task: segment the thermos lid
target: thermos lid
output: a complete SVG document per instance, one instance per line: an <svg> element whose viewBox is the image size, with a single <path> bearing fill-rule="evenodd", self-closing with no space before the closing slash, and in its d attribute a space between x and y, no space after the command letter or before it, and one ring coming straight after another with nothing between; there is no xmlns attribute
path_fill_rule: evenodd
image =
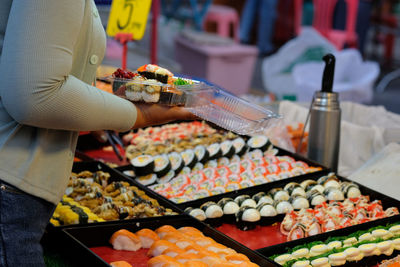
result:
<svg viewBox="0 0 400 267"><path fill-rule="evenodd" d="M323 59L325 62L325 68L323 74L322 83L322 87L321 91L324 92L328 92L328 93L332 92L334 76L335 64L335 58L333 54L328 54L324 56Z"/></svg>

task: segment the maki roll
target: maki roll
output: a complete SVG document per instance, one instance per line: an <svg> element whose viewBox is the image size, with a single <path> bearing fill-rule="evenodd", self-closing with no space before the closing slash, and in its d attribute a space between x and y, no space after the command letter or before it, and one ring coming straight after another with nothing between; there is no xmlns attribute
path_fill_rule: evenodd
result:
<svg viewBox="0 0 400 267"><path fill-rule="evenodd" d="M192 170L193 172L198 171L200 171L204 169L204 165L202 163L198 162L197 162L193 168Z"/></svg>
<svg viewBox="0 0 400 267"><path fill-rule="evenodd" d="M257 206L257 209L260 213L261 218L260 223L262 225L269 225L276 221L276 218L275 218L278 214L276 210L273 206L273 205L265 203L262 203Z"/></svg>
<svg viewBox="0 0 400 267"><path fill-rule="evenodd" d="M260 212L255 208L250 207L246 206L244 206L240 208L236 214L236 219L237 227L240 229L245 231L248 230L254 229L259 222L261 218Z"/></svg>
<svg viewBox="0 0 400 267"><path fill-rule="evenodd" d="M245 140L243 138L239 137L232 141L232 145L234 146L235 150L235 154L239 156L241 156L245 154L247 150L247 146Z"/></svg>
<svg viewBox="0 0 400 267"><path fill-rule="evenodd" d="M220 146L222 151L222 157L231 158L235 153L235 148L230 140L225 140L227 141L222 142Z"/></svg>
<svg viewBox="0 0 400 267"><path fill-rule="evenodd" d="M190 149L187 149L182 152L181 151L181 155L185 164L185 166L190 168L191 170L197 162L197 159L194 150Z"/></svg>
<svg viewBox="0 0 400 267"><path fill-rule="evenodd" d="M316 182L317 181L311 180L306 180L302 182L301 185L304 189L306 192L314 190L316 190L322 194L325 189L324 186L321 185Z"/></svg>
<svg viewBox="0 0 400 267"><path fill-rule="evenodd" d="M317 181L318 183L319 184L325 187L325 188L332 187L336 188L340 188L340 182L338 178L336 177L334 173L329 173L328 175L320 177Z"/></svg>
<svg viewBox="0 0 400 267"><path fill-rule="evenodd" d="M241 207L246 206L255 208L257 205L257 204L250 196L246 195L242 195L235 198L235 202Z"/></svg>
<svg viewBox="0 0 400 267"><path fill-rule="evenodd" d="M169 161L171 162L171 166L172 170L176 173L175 174L181 173L179 172L184 168L185 164L183 160L181 155L180 154L176 152L171 152L173 153L168 154Z"/></svg>
<svg viewBox="0 0 400 267"><path fill-rule="evenodd" d="M278 214L282 214L287 213L293 211L293 206L288 201L284 200L285 201L276 201L274 202L274 206Z"/></svg>
<svg viewBox="0 0 400 267"><path fill-rule="evenodd" d="M362 195L359 189L358 185L350 182L343 182L341 185L341 190L344 194L346 198L356 198Z"/></svg>
<svg viewBox="0 0 400 267"><path fill-rule="evenodd" d="M223 166L227 166L231 163L230 162L229 158L226 157L222 157L217 160L218 166L219 167Z"/></svg>
<svg viewBox="0 0 400 267"><path fill-rule="evenodd" d="M251 137L247 142L247 144L251 151L252 150L259 149L264 152L264 151L268 150L268 149L271 144L271 143L268 137L264 135L258 135Z"/></svg>
<svg viewBox="0 0 400 267"><path fill-rule="evenodd" d="M317 190L312 190L307 192L307 198L311 206L316 206L321 204L327 201L324 195L322 194Z"/></svg>
<svg viewBox="0 0 400 267"><path fill-rule="evenodd" d="M292 196L289 200L294 210L299 210L305 208L309 208L309 202L305 197L300 195L295 195L297 196Z"/></svg>
<svg viewBox="0 0 400 267"><path fill-rule="evenodd" d="M207 147L208 153L209 151L209 159L212 160L218 159L218 158L222 156L222 151L219 143L214 143Z"/></svg>
<svg viewBox="0 0 400 267"><path fill-rule="evenodd" d="M206 220L206 216L205 212L202 209L198 208L193 208L189 207L185 209L184 212L192 216L201 221L205 221Z"/></svg>
<svg viewBox="0 0 400 267"><path fill-rule="evenodd" d="M231 198L221 198L223 199L219 200L217 204L222 208L224 215L224 220L225 222L234 223L235 221L235 215L238 211L239 209L239 205Z"/></svg>
<svg viewBox="0 0 400 267"><path fill-rule="evenodd" d="M163 154L155 156L154 157L154 172L158 177L162 177L166 175L171 169L171 164L167 155Z"/></svg>
<svg viewBox="0 0 400 267"><path fill-rule="evenodd" d="M163 184L167 183L172 180L175 176L175 172L172 170L170 170L167 174L162 177L157 179L157 182L161 184Z"/></svg>
<svg viewBox="0 0 400 267"><path fill-rule="evenodd" d="M154 162L154 158L150 155L141 155L136 157L131 160L131 163L134 168L134 169L136 176L144 176L149 174L153 172L155 164Z"/></svg>
<svg viewBox="0 0 400 267"><path fill-rule="evenodd" d="M344 200L344 196L343 192L339 189L335 187L329 187L324 190L324 195L326 196L327 200L332 201L330 200L338 201L342 201Z"/></svg>
<svg viewBox="0 0 400 267"><path fill-rule="evenodd" d="M208 161L209 157L209 153L205 146L201 145L199 145L194 148L195 154L199 162L203 163L204 164Z"/></svg>
<svg viewBox="0 0 400 267"><path fill-rule="evenodd" d="M142 93L145 89L145 80L143 77L139 76L135 76L131 82L127 82L125 85L126 91L125 89L125 94L126 98L132 101L139 101L143 100L143 93Z"/></svg>
<svg viewBox="0 0 400 267"><path fill-rule="evenodd" d="M162 88L162 84L156 80L152 79L148 80L146 80L145 84L144 89L142 92L142 96L144 101L148 103L156 103L159 101L160 97L160 93Z"/></svg>
<svg viewBox="0 0 400 267"><path fill-rule="evenodd" d="M285 201L289 199L290 198L289 193L281 188L274 188L270 190L268 194L272 197L274 201Z"/></svg>
<svg viewBox="0 0 400 267"><path fill-rule="evenodd" d="M206 222L214 226L221 225L222 223L221 218L223 215L224 214L222 208L214 202L212 201L208 201L200 206L200 210L201 209L205 212L206 218Z"/></svg>
<svg viewBox="0 0 400 267"><path fill-rule="evenodd" d="M273 204L273 202L274 202L272 198L264 192L260 192L252 196L252 197L256 202L258 206L261 204L265 203L268 204Z"/></svg>
<svg viewBox="0 0 400 267"><path fill-rule="evenodd" d="M136 181L145 186L148 186L156 183L157 181L157 175L155 174L150 174L148 175L136 177Z"/></svg>
<svg viewBox="0 0 400 267"><path fill-rule="evenodd" d="M292 196L296 195L300 195L306 197L306 193L302 187L298 183L294 182L289 182L291 183L286 184L284 188L284 190L288 191L288 193Z"/></svg>

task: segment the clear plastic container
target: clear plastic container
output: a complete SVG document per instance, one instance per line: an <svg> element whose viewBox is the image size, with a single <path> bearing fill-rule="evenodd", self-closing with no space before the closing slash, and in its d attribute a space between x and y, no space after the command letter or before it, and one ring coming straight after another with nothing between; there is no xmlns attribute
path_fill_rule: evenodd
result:
<svg viewBox="0 0 400 267"><path fill-rule="evenodd" d="M191 88L181 88L185 93L185 107L194 114L203 119L211 122L223 128L241 135L253 135L265 133L265 130L275 125L277 121L282 117L277 114L257 105L244 100L233 95L219 88L212 86L203 87L195 89Z"/></svg>
<svg viewBox="0 0 400 267"><path fill-rule="evenodd" d="M264 133L266 129L272 127L281 117L276 113L240 98L218 87L194 80L190 80L191 84L183 85L172 85L160 83L155 86L160 86L160 91L159 98L149 99L155 101L146 101L146 99L136 100L125 93L124 97L132 101L138 101L163 104L173 106L183 106L191 112L204 120L211 122L225 129L241 135L255 135ZM127 79L111 78L107 79L113 83L113 91L116 92L124 85L125 91L130 86L140 88L153 85L147 81L135 81ZM190 79L180 78L187 81Z"/></svg>

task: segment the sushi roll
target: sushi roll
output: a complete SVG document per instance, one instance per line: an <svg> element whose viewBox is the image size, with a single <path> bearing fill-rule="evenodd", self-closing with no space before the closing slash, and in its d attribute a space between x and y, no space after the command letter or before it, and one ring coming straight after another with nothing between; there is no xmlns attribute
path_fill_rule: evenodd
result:
<svg viewBox="0 0 400 267"><path fill-rule="evenodd" d="M159 101L160 97L160 93L162 88L162 84L156 80L152 79L148 79L147 81L146 79L144 91L142 91L142 95L143 99L146 103L156 103Z"/></svg>
<svg viewBox="0 0 400 267"><path fill-rule="evenodd" d="M223 199L219 200L217 204L222 208L224 215L224 220L225 222L234 223L235 221L235 215L238 211L239 209L239 205L231 198L221 198Z"/></svg>
<svg viewBox="0 0 400 267"><path fill-rule="evenodd" d="M175 172L172 170L170 170L167 174L160 178L157 178L157 182L160 184L164 184L167 183L172 180L175 176Z"/></svg>
<svg viewBox="0 0 400 267"><path fill-rule="evenodd" d="M324 190L324 195L326 196L327 200L332 201L330 200L338 201L342 201L344 200L344 196L343 192L339 189L335 187L329 187Z"/></svg>
<svg viewBox="0 0 400 267"><path fill-rule="evenodd" d="M259 205L263 203L269 204L273 204L273 202L274 202L272 198L264 192L260 192L256 194L251 197L256 201L257 205Z"/></svg>
<svg viewBox="0 0 400 267"><path fill-rule="evenodd" d="M222 152L221 147L219 143L215 143L208 146L207 149L209 153L209 159L212 160L218 159L218 158L222 156Z"/></svg>
<svg viewBox="0 0 400 267"><path fill-rule="evenodd" d="M194 148L195 154L199 162L203 163L204 164L208 161L209 157L209 153L205 146L201 145L199 145Z"/></svg>
<svg viewBox="0 0 400 267"><path fill-rule="evenodd" d="M149 186L155 184L157 181L157 175L155 174L149 174L144 176L136 177L136 181L145 186Z"/></svg>
<svg viewBox="0 0 400 267"><path fill-rule="evenodd" d="M317 181L318 183L326 188L331 187L338 188L339 190L340 186L340 182L339 180L334 173L329 173L328 175L320 177Z"/></svg>
<svg viewBox="0 0 400 267"><path fill-rule="evenodd" d="M236 197L234 201L241 207L246 206L255 208L257 205L257 203L248 195L242 195L237 197Z"/></svg>
<svg viewBox="0 0 400 267"><path fill-rule="evenodd" d="M259 222L261 218L260 212L255 208L250 207L246 206L242 206L238 211L235 216L236 216L236 220L237 226L240 229L245 231L248 230L254 229Z"/></svg>
<svg viewBox="0 0 400 267"><path fill-rule="evenodd" d="M293 182L289 182L291 183L286 184L284 188L284 190L289 191L287 192L291 195L290 196L300 195L306 197L306 193L304 189L302 188L300 184Z"/></svg>
<svg viewBox="0 0 400 267"><path fill-rule="evenodd" d="M138 251L136 250L138 250L143 246L139 237L133 233L127 230L123 229L116 231L111 237L109 241L112 245L114 250Z"/></svg>
<svg viewBox="0 0 400 267"><path fill-rule="evenodd" d="M203 166L206 168L216 168L218 167L218 163L217 160L210 160Z"/></svg>
<svg viewBox="0 0 400 267"><path fill-rule="evenodd" d="M143 77L139 76L135 76L131 82L127 82L125 85L126 91L125 89L125 94L126 98L132 101L142 101L143 99L143 93L142 93L145 89L145 80Z"/></svg>
<svg viewBox="0 0 400 267"><path fill-rule="evenodd" d="M343 182L341 185L341 190L344 194L346 198L356 198L362 195L359 189L358 185L350 182Z"/></svg>
<svg viewBox="0 0 400 267"><path fill-rule="evenodd" d="M205 221L206 219L206 215L204 211L202 209L198 208L193 208L189 207L185 209L184 212L201 221Z"/></svg>
<svg viewBox="0 0 400 267"><path fill-rule="evenodd" d="M274 206L278 214L282 214L287 213L293 211L293 206L288 201L284 200L282 201L276 201L274 202Z"/></svg>
<svg viewBox="0 0 400 267"><path fill-rule="evenodd" d="M314 190L316 190L322 194L324 193L325 187L322 185L317 183L316 181L312 180L306 180L301 183L301 185L307 193L308 192Z"/></svg>
<svg viewBox="0 0 400 267"><path fill-rule="evenodd" d="M171 168L175 173L176 174L180 173L180 171L184 168L185 164L183 160L181 155L180 154L176 152L171 152L173 153L168 154L169 161L171 162Z"/></svg>
<svg viewBox="0 0 400 267"><path fill-rule="evenodd" d="M292 196L289 200L294 210L299 210L305 208L303 209L309 208L310 205L308 200L303 196L299 195L295 196Z"/></svg>
<svg viewBox="0 0 400 267"><path fill-rule="evenodd" d="M230 162L229 158L225 157L222 157L217 160L218 166L219 167L226 166L230 164Z"/></svg>
<svg viewBox="0 0 400 267"><path fill-rule="evenodd" d="M200 206L200 210L201 209L205 212L206 218L206 222L214 226L221 225L222 223L221 219L223 215L224 214L222 209L219 205L212 201L208 201Z"/></svg>
<svg viewBox="0 0 400 267"><path fill-rule="evenodd" d="M131 160L131 163L134 169L136 176L144 176L152 173L155 165L153 156L149 155L141 155L136 157Z"/></svg>
<svg viewBox="0 0 400 267"><path fill-rule="evenodd" d="M145 228L136 232L135 234L140 238L141 242L143 248L150 248L152 244L156 241L160 239L158 235L152 230Z"/></svg>
<svg viewBox="0 0 400 267"><path fill-rule="evenodd" d="M231 158L235 153L235 148L230 140L225 140L227 141L222 142L220 146L222 151L222 157Z"/></svg>
<svg viewBox="0 0 400 267"><path fill-rule="evenodd" d="M312 190L307 192L307 199L309 202L311 206L316 206L321 204L327 201L327 200L323 194L322 194L317 190Z"/></svg>
<svg viewBox="0 0 400 267"><path fill-rule="evenodd" d="M281 188L272 188L268 193L273 199L275 201L285 201L289 199L290 198L289 193Z"/></svg>
<svg viewBox="0 0 400 267"><path fill-rule="evenodd" d="M271 144L271 143L268 137L264 135L257 135L252 137L247 141L247 145L250 149L251 150L259 149L264 152L264 151L268 150L268 149Z"/></svg>
<svg viewBox="0 0 400 267"><path fill-rule="evenodd" d="M240 156L244 155L247 151L248 148L244 139L240 137L238 137L232 141L232 145L234 146L235 150L235 154L239 156Z"/></svg>
<svg viewBox="0 0 400 267"><path fill-rule="evenodd" d="M153 157L154 161L154 172L159 178L165 176L171 169L171 164L167 155L166 154L162 154Z"/></svg>
<svg viewBox="0 0 400 267"><path fill-rule="evenodd" d="M181 151L181 155L184 161L186 167L189 167L191 170L197 162L197 158L195 154L194 150L190 149L187 149L182 152Z"/></svg>
<svg viewBox="0 0 400 267"><path fill-rule="evenodd" d="M269 225L276 221L275 216L279 215L273 205L265 203L262 203L257 206L257 209L260 213L261 218L260 220L260 224L263 225Z"/></svg>

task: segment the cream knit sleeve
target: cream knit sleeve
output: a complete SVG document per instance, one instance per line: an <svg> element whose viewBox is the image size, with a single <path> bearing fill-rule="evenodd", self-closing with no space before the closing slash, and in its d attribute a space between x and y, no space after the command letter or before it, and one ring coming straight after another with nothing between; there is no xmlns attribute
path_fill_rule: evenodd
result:
<svg viewBox="0 0 400 267"><path fill-rule="evenodd" d="M70 75L73 63L73 53L84 16L85 0L13 0L6 31L0 65L0 90L1 100L9 115L19 123L44 128L76 131L109 129L119 131L125 131L131 128L136 120L136 107L130 102L91 86L71 75Z"/></svg>

